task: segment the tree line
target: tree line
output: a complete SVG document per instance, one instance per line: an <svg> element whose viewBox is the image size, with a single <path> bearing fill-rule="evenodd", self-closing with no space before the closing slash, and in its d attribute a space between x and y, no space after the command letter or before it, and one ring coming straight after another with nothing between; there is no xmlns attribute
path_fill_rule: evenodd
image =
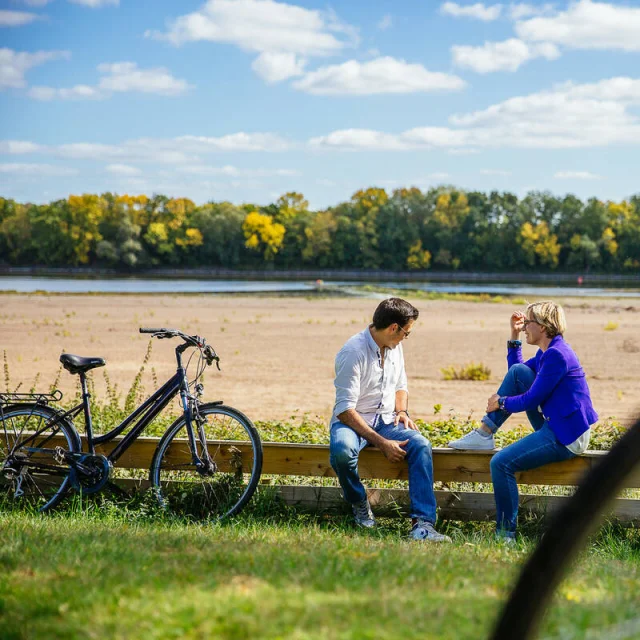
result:
<svg viewBox="0 0 640 640"><path fill-rule="evenodd" d="M557 197L548 192L531 192L521 199L509 192L466 192L449 186L422 191L416 188L394 190L391 194L374 187L354 193L349 201L313 212L302 194L292 192L265 206L212 202L197 206L187 198L117 195L112 193L75 195L46 204L20 203L0 197L0 264L15 266L102 267L130 270L163 267L322 269L448 270L481 271L589 271L625 273L640 273L640 194L618 203L592 198L584 202L572 195Z"/></svg>

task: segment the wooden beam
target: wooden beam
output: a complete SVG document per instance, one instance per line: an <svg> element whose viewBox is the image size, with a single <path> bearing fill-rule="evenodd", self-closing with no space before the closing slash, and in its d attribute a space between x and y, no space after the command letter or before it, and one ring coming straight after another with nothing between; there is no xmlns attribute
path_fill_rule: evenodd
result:
<svg viewBox="0 0 640 640"><path fill-rule="evenodd" d="M495 501L492 493L435 491L439 517L454 520L492 521L495 517ZM336 487L314 487L306 485L275 486L278 495L288 504L309 512L320 513L350 513L349 505L343 499L341 490ZM372 509L378 515L409 515L409 499L407 490L390 489L370 489L368 495ZM561 496L525 495L520 496L519 513L524 514L528 513L540 515L552 513L565 504L569 498ZM613 503L609 514L624 522L640 522L640 500L618 499Z"/></svg>
<svg viewBox="0 0 640 640"><path fill-rule="evenodd" d="M335 477L335 473L329 463L329 450L327 445L264 442L263 447L263 475L281 475ZM490 462L493 452L462 452L447 448L433 448L434 480L444 482L476 482L491 483ZM517 474L518 484L566 485L577 485L584 474L594 467L607 452L592 451L572 459ZM359 472L362 479L370 478L407 480L407 464L389 462L378 449L366 448L361 452L359 460ZM139 437L117 462L116 468L149 468L159 438ZM247 443L211 441L216 453L216 459L221 469L227 470L240 459L249 464L250 447ZM175 440L169 455L172 463L189 462L190 454L186 439ZM118 438L95 449L106 456L122 438ZM625 486L632 488L640 488L640 469L636 470ZM58 440L53 439L48 446L65 445L64 439L61 435ZM86 441L83 435L83 447L86 451Z"/></svg>

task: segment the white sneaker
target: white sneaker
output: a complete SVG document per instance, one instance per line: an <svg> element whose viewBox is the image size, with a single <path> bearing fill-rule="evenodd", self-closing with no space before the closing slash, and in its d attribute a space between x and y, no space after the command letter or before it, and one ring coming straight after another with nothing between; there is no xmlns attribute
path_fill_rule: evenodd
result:
<svg viewBox="0 0 640 640"><path fill-rule="evenodd" d="M368 499L366 499L361 502L352 504L352 508L356 525L366 528L372 528L376 526L376 522L371 509Z"/></svg>
<svg viewBox="0 0 640 640"><path fill-rule="evenodd" d="M475 429L464 436L456 440L451 441L447 444L451 448L459 450L494 450L495 446L493 434L487 435L482 432L478 429Z"/></svg>
<svg viewBox="0 0 640 640"><path fill-rule="evenodd" d="M433 524L427 521L419 520L413 525L410 536L413 540L422 540L434 542L451 542L451 538L436 531Z"/></svg>

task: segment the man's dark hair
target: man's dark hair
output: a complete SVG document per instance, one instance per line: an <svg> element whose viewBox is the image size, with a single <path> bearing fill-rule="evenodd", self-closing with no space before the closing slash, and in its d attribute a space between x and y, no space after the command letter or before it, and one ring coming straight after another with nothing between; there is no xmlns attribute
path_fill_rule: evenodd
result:
<svg viewBox="0 0 640 640"><path fill-rule="evenodd" d="M395 323L403 327L411 320L416 320L419 315L419 310L405 300L398 298L388 298L380 303L374 312L372 321L373 325L376 329L384 329Z"/></svg>

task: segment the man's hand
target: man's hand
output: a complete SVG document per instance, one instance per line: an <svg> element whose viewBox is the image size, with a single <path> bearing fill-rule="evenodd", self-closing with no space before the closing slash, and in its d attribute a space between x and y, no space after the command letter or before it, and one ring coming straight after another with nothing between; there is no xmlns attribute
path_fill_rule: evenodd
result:
<svg viewBox="0 0 640 640"><path fill-rule="evenodd" d="M405 428L408 428L416 431L420 431L419 430L415 423L411 420L406 412L402 411L403 412L397 412L394 419L394 426L397 426L400 422L404 424Z"/></svg>
<svg viewBox="0 0 640 640"><path fill-rule="evenodd" d="M408 444L409 440L402 441L386 440L379 444L378 447L390 462L398 462L404 459L406 455L406 451L402 447Z"/></svg>
<svg viewBox="0 0 640 640"><path fill-rule="evenodd" d="M493 394L488 400L486 411L488 413L495 411L499 409L499 406L498 401L500 397L499 394Z"/></svg>

